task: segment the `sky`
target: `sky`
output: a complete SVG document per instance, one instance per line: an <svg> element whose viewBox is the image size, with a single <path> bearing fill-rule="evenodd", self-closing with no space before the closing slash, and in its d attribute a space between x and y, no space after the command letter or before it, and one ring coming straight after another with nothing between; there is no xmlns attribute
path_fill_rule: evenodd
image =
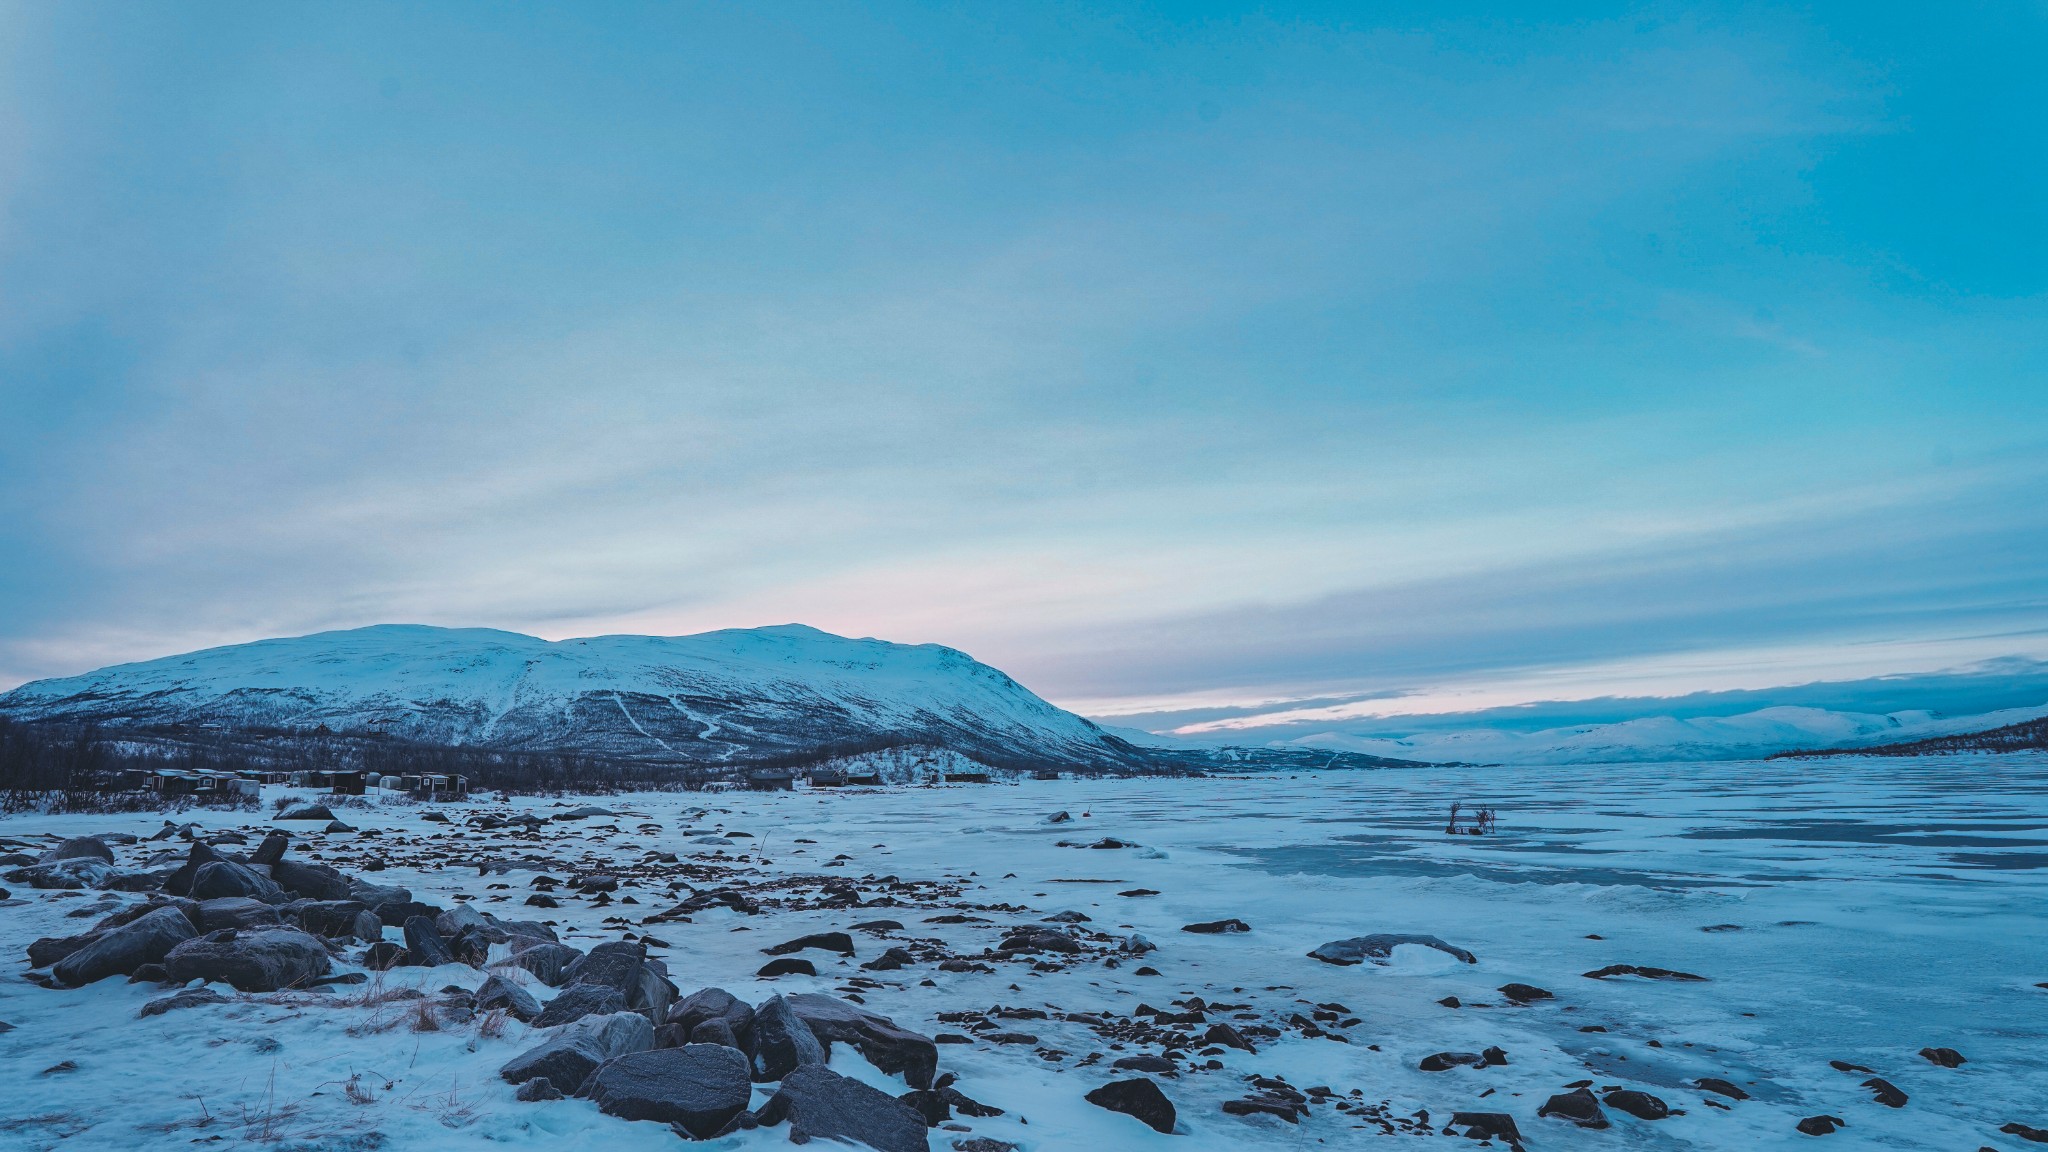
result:
<svg viewBox="0 0 2048 1152"><path fill-rule="evenodd" d="M1063 705L1151 728L1306 709L1442 712L1560 699L1729 692L2048 656L2048 4L1892 5L1828 5L628 5L0 4L0 686L214 644L383 622L501 627L549 637L781 624L961 647Z"/></svg>

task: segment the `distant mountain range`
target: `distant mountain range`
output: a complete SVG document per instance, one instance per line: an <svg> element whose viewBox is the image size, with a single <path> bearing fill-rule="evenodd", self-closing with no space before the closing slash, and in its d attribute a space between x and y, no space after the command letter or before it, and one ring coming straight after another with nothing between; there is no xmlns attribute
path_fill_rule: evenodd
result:
<svg viewBox="0 0 2048 1152"><path fill-rule="evenodd" d="M93 725L98 731L165 740L323 735L494 751L563 753L716 773L885 747L924 746L946 749L996 767L1117 772L1195 768L1249 762L1296 768L1324 761L1322 752L1145 748L1043 700L1003 673L951 648L840 637L798 624L677 637L609 636L551 642L507 631L388 625L228 646L26 684L0 697L0 719ZM1374 757L1352 756L1357 766L1381 763Z"/></svg>

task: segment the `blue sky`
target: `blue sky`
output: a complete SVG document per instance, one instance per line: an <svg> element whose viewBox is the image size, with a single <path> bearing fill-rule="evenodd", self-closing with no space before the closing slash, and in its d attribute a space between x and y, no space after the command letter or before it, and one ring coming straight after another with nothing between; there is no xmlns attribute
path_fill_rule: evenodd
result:
<svg viewBox="0 0 2048 1152"><path fill-rule="evenodd" d="M2048 72L2048 11L2039 4L1925 5L807 6L775 12L724 5L80 5L0 5L0 685L209 644L385 621L497 626L551 636L783 623L964 647L1055 699L1103 715L1197 716L1398 696L1479 707L1532 699L1743 689L2048 654Z"/></svg>

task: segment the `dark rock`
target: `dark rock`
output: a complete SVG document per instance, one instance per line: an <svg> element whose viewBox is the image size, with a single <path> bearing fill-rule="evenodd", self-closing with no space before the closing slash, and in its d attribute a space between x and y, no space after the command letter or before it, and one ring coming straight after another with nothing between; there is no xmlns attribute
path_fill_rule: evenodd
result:
<svg viewBox="0 0 2048 1152"><path fill-rule="evenodd" d="M289 836L281 831L271 831L264 839L255 852L250 855L250 863L268 868L276 865L283 857L289 845Z"/></svg>
<svg viewBox="0 0 2048 1152"><path fill-rule="evenodd" d="M668 1022L682 1028L686 1043L723 1043L747 1053L753 1051L755 1017L754 1008L724 990L715 987L702 989L679 1001L669 1009Z"/></svg>
<svg viewBox="0 0 2048 1152"><path fill-rule="evenodd" d="M1090 1103L1108 1110L1132 1116L1160 1133L1171 1133L1176 1123L1176 1112L1172 1103L1153 1080L1140 1077L1109 1083L1090 1091L1084 1098Z"/></svg>
<svg viewBox="0 0 2048 1152"><path fill-rule="evenodd" d="M161 906L128 923L108 930L55 962L51 972L52 979L62 986L79 987L110 976L132 974L144 965L162 963L179 946L194 940L198 934L185 914L175 907Z"/></svg>
<svg viewBox="0 0 2048 1152"><path fill-rule="evenodd" d="M816 976L815 966L808 960L800 958L786 957L773 960L762 966L755 975L760 978L774 978L787 975Z"/></svg>
<svg viewBox="0 0 2048 1152"><path fill-rule="evenodd" d="M210 988L200 987L183 989L175 993L146 1003L139 1012L139 1016L146 1018L174 1010L228 1002L228 999Z"/></svg>
<svg viewBox="0 0 2048 1152"><path fill-rule="evenodd" d="M1198 923L1186 925L1180 930L1184 932L1202 934L1239 934L1251 932L1250 926L1242 920L1232 918L1218 921Z"/></svg>
<svg viewBox="0 0 2048 1152"><path fill-rule="evenodd" d="M302 803L288 808L278 814L275 820L312 820L331 821L335 819L333 812L323 803Z"/></svg>
<svg viewBox="0 0 2048 1152"><path fill-rule="evenodd" d="M845 1043L855 1047L869 1062L886 1073L903 1075L912 1088L929 1088L936 1076L937 1054L934 1042L926 1036L901 1027L889 1019L828 995L799 994L788 997L789 1006L820 1041Z"/></svg>
<svg viewBox="0 0 2048 1152"><path fill-rule="evenodd" d="M523 1022L530 1022L540 1015L542 1008L536 999L525 989L501 976L493 974L477 990L474 997L474 1009L479 1012L502 1010L508 1015Z"/></svg>
<svg viewBox="0 0 2048 1152"><path fill-rule="evenodd" d="M1382 933L1329 942L1308 953L1310 957L1329 963L1342 966L1354 965L1370 960L1376 963L1385 963L1396 945L1415 945L1438 949L1465 963L1476 964L1476 957L1470 952L1430 935Z"/></svg>
<svg viewBox="0 0 2048 1152"><path fill-rule="evenodd" d="M1554 1094L1538 1111L1538 1117L1553 1117L1569 1121L1583 1128L1602 1129L1609 1127L1610 1123L1596 1098L1587 1088L1582 1087L1568 1093Z"/></svg>
<svg viewBox="0 0 2048 1152"><path fill-rule="evenodd" d="M312 934L331 939L354 939L374 943L382 938L383 924L361 901L350 900L308 901L297 905L292 911L302 929Z"/></svg>
<svg viewBox="0 0 2048 1152"><path fill-rule="evenodd" d="M1435 1053L1424 1057L1419 1063L1420 1070L1427 1072L1444 1072L1456 1067L1486 1067L1488 1062L1485 1056L1479 1053L1446 1051Z"/></svg>
<svg viewBox="0 0 2048 1152"><path fill-rule="evenodd" d="M1202 1038L1202 1043L1236 1049L1247 1052L1256 1052L1253 1046L1236 1028L1226 1023L1218 1022L1211 1025Z"/></svg>
<svg viewBox="0 0 2048 1152"><path fill-rule="evenodd" d="M1751 1098L1746 1091L1729 1081L1719 1078L1705 1077L1695 1080L1695 1086L1702 1090L1738 1100L1745 1100Z"/></svg>
<svg viewBox="0 0 2048 1152"><path fill-rule="evenodd" d="M826 1050L808 1025L782 996L773 996L755 1009L752 1076L755 1081L780 1081L798 1067L826 1063Z"/></svg>
<svg viewBox="0 0 2048 1152"><path fill-rule="evenodd" d="M920 1115L928 1127L938 1127L952 1118L951 1106L942 1092L934 1090L913 1090L899 1095L897 1099L910 1107Z"/></svg>
<svg viewBox="0 0 2048 1152"><path fill-rule="evenodd" d="M457 962L455 956L434 926L434 919L417 915L406 919L403 928L406 947L414 963L430 968Z"/></svg>
<svg viewBox="0 0 2048 1152"><path fill-rule="evenodd" d="M443 910L437 906L408 899L371 904L371 909L385 925L402 925L414 917L424 917L431 921L438 917Z"/></svg>
<svg viewBox="0 0 2048 1152"><path fill-rule="evenodd" d="M617 989L602 985L575 984L568 987L539 1010L531 1022L537 1028L557 1027L593 1015L609 1015L629 1010L623 996Z"/></svg>
<svg viewBox="0 0 2048 1152"><path fill-rule="evenodd" d="M244 897L275 904L285 902L284 892L279 885L246 865L223 859L209 862L200 867L195 874L189 894L194 900L205 901L227 897Z"/></svg>
<svg viewBox="0 0 2048 1152"><path fill-rule="evenodd" d="M39 938L31 942L26 949L30 968L43 968L54 964L94 941L100 933L89 932L73 936L54 938Z"/></svg>
<svg viewBox="0 0 2048 1152"><path fill-rule="evenodd" d="M1925 1059L1941 1067L1953 1069L1966 1063L1965 1057L1952 1048L1936 1048L1928 1047L1920 1050L1918 1054Z"/></svg>
<svg viewBox="0 0 2048 1152"><path fill-rule="evenodd" d="M652 1048L654 1030L644 1015L630 1011L607 1015L584 1017L560 1029L541 1044L518 1055L501 1067L499 1075L509 1083L522 1084L535 1077L545 1077L558 1089L570 1095L580 1093L587 1079L599 1066L620 1056Z"/></svg>
<svg viewBox="0 0 2048 1152"><path fill-rule="evenodd" d="M329 822L322 831L329 834L343 834L357 832L356 828L337 819Z"/></svg>
<svg viewBox="0 0 2048 1152"><path fill-rule="evenodd" d="M1862 1086L1870 1089L1876 1102L1886 1107L1897 1108L1905 1107L1909 1100L1908 1095L1891 1082L1878 1077L1873 1077L1862 1082Z"/></svg>
<svg viewBox="0 0 2048 1152"><path fill-rule="evenodd" d="M859 923L852 925L852 930L876 933L884 933L904 930L904 924L894 920L883 919Z"/></svg>
<svg viewBox="0 0 2048 1152"><path fill-rule="evenodd" d="M365 968L375 971L387 971L401 964L405 958L405 948L393 942L379 940L370 944L364 953L361 962Z"/></svg>
<svg viewBox="0 0 2048 1152"><path fill-rule="evenodd" d="M278 925L281 921L276 908L261 901L245 897L222 897L199 901L200 930L209 932L227 928L249 928Z"/></svg>
<svg viewBox="0 0 2048 1152"><path fill-rule="evenodd" d="M330 958L320 939L294 929L272 928L241 932L220 932L179 943L162 960L172 979L183 982L195 979L227 983L243 992L269 992L305 986L330 971Z"/></svg>
<svg viewBox="0 0 2048 1152"><path fill-rule="evenodd" d="M976 1118L984 1118L1005 1115L1005 1109L985 1104L968 1097L950 1084L941 1081L942 1086L935 1089L953 1111L961 1115Z"/></svg>
<svg viewBox="0 0 2048 1152"><path fill-rule="evenodd" d="M844 932L827 932L807 935L761 950L766 954L773 956L784 956L808 949L815 949L834 952L844 956L854 956L855 949L849 935Z"/></svg>
<svg viewBox="0 0 2048 1152"><path fill-rule="evenodd" d="M864 1083L835 1073L821 1064L805 1064L787 1073L772 1099L760 1110L759 1121L766 1126L789 1122L791 1141L834 1140L864 1144L880 1152L929 1152L926 1120L908 1105Z"/></svg>
<svg viewBox="0 0 2048 1152"><path fill-rule="evenodd" d="M1606 1093L1603 1099L1605 1105L1619 1110L1643 1120L1655 1121L1664 1119L1671 1115L1671 1111L1663 1100L1647 1093L1630 1089L1618 1089Z"/></svg>
<svg viewBox="0 0 2048 1152"><path fill-rule="evenodd" d="M673 1124L699 1140L714 1136L748 1106L752 1090L746 1058L734 1048L705 1044L692 1044L681 1047L634 1052L607 1061L592 1074L583 1091L604 1113L629 1120L642 1120Z"/></svg>
<svg viewBox="0 0 2048 1152"><path fill-rule="evenodd" d="M68 838L55 847L41 854L37 862L46 864L75 859L96 859L111 865L114 861L113 853L105 842L94 835Z"/></svg>
<svg viewBox="0 0 2048 1152"><path fill-rule="evenodd" d="M1159 1074L1174 1074L1179 1067L1170 1059L1162 1056L1146 1054L1132 1056L1120 1058L1113 1062L1112 1068L1121 1071L1132 1071Z"/></svg>
<svg viewBox="0 0 2048 1152"><path fill-rule="evenodd" d="M281 887L306 899L328 901L348 900L354 898L352 886L347 878L329 866L283 859L271 868L271 878Z"/></svg>
<svg viewBox="0 0 2048 1152"><path fill-rule="evenodd" d="M1848 1126L1841 1118L1828 1115L1817 1115L1802 1119L1795 1126L1798 1132L1811 1136L1818 1136L1831 1134L1839 1128Z"/></svg>
<svg viewBox="0 0 2048 1152"><path fill-rule="evenodd" d="M557 943L543 943L517 950L503 963L525 969L548 987L558 987L566 983L566 970L585 955L574 947Z"/></svg>
<svg viewBox="0 0 2048 1152"><path fill-rule="evenodd" d="M889 948L878 957L861 965L862 970L875 971L896 971L915 963L915 957L907 950L899 946Z"/></svg>
<svg viewBox="0 0 2048 1152"><path fill-rule="evenodd" d="M1587 978L1602 979L1620 975L1632 975L1647 979L1695 982L1705 982L1707 978L1689 973L1653 967L1624 964L1615 964L1582 974Z"/></svg>
<svg viewBox="0 0 2048 1152"><path fill-rule="evenodd" d="M662 972L648 962L644 943L614 940L596 945L587 954L563 968L563 978L567 984L597 984L611 987L621 992L629 1009L636 1011L650 1011L660 1018L675 1001L678 992Z"/></svg>
<svg viewBox="0 0 2048 1152"><path fill-rule="evenodd" d="M1545 989L1528 984L1512 982L1501 987L1497 990L1509 1000L1517 1005L1553 999L1553 994Z"/></svg>
<svg viewBox="0 0 2048 1152"><path fill-rule="evenodd" d="M1447 1125L1447 1130L1461 1130L1458 1134L1470 1139L1481 1140L1498 1139L1513 1147L1519 1147L1521 1137L1516 1123L1512 1115L1497 1113L1455 1112Z"/></svg>
<svg viewBox="0 0 2048 1152"><path fill-rule="evenodd" d="M1020 1145L987 1137L973 1137L953 1140L951 1145L955 1152L1020 1152Z"/></svg>
<svg viewBox="0 0 2048 1152"><path fill-rule="evenodd" d="M514 1097L521 1102L543 1102L564 1099L563 1093L545 1076L538 1076L518 1084Z"/></svg>
<svg viewBox="0 0 2048 1152"><path fill-rule="evenodd" d="M2037 1128L2017 1122L2011 1122L2004 1125L1998 1130L2002 1133L2017 1136L2026 1141L2037 1143L2048 1143L2048 1129Z"/></svg>

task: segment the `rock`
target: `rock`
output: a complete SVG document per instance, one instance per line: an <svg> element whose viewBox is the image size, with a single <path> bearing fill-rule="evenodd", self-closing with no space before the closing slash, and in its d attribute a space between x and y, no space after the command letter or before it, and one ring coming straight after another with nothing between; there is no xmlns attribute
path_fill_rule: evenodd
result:
<svg viewBox="0 0 2048 1152"><path fill-rule="evenodd" d="M150 1001L141 1008L139 1016L145 1018L162 1014L174 1010L228 1002L229 1000L209 987L183 989L173 994Z"/></svg>
<svg viewBox="0 0 2048 1152"><path fill-rule="evenodd" d="M194 979L223 982L245 992L269 992L305 986L330 971L330 958L320 939L290 928L270 928L242 932L228 931L213 933L178 944L164 958L163 963L173 979L182 983Z"/></svg>
<svg viewBox="0 0 2048 1152"><path fill-rule="evenodd" d="M1694 1081L1695 1086L1702 1090L1738 1100L1745 1100L1751 1098L1746 1091L1725 1079L1710 1077L1704 1077Z"/></svg>
<svg viewBox="0 0 2048 1152"><path fill-rule="evenodd" d="M953 1140L951 1145L955 1152L1020 1152L1020 1145L987 1137L974 1137Z"/></svg>
<svg viewBox="0 0 2048 1152"><path fill-rule="evenodd" d="M1345 966L1358 964L1368 960L1381 964L1386 964L1394 947L1402 945L1417 945L1442 951L1465 963L1476 964L1476 957L1470 952L1430 935L1382 933L1329 942L1308 953L1310 957L1335 965Z"/></svg>
<svg viewBox="0 0 2048 1152"><path fill-rule="evenodd" d="M224 859L209 862L200 867L196 873L190 889L190 897L203 902L224 897L245 897L268 903L284 903L284 892L277 884L246 865Z"/></svg>
<svg viewBox="0 0 2048 1152"><path fill-rule="evenodd" d="M402 886L373 884L359 878L349 881L350 893L348 898L361 902L374 912L379 906L389 903L407 903L412 901L412 893Z"/></svg>
<svg viewBox="0 0 2048 1152"><path fill-rule="evenodd" d="M1521 1005L1554 998L1552 993L1542 988L1527 984L1512 982L1501 987L1497 990L1514 1004Z"/></svg>
<svg viewBox="0 0 2048 1152"><path fill-rule="evenodd" d="M762 966L755 975L760 978L774 978L786 975L796 975L813 976L817 975L815 967L808 959L786 957L773 960Z"/></svg>
<svg viewBox="0 0 2048 1152"><path fill-rule="evenodd" d="M777 1092L759 1112L759 1121L766 1126L789 1122L791 1141L834 1140L863 1144L880 1152L929 1152L928 1128L923 1117L908 1105L864 1083L835 1073L821 1064L807 1064L794 1069L783 1078Z"/></svg>
<svg viewBox="0 0 2048 1152"><path fill-rule="evenodd" d="M1112 1065L1113 1069L1121 1071L1133 1071L1157 1074L1174 1074L1179 1067L1170 1059L1162 1056L1147 1054L1118 1058Z"/></svg>
<svg viewBox="0 0 2048 1152"><path fill-rule="evenodd" d="M434 967L457 962L447 943L435 929L433 920L425 916L413 916L406 920L403 928L407 949L413 963L429 967Z"/></svg>
<svg viewBox="0 0 2048 1152"><path fill-rule="evenodd" d="M898 946L888 948L878 957L861 965L862 970L875 971L896 971L915 963L915 957L905 948Z"/></svg>
<svg viewBox="0 0 2048 1152"><path fill-rule="evenodd" d="M886 919L857 923L851 926L853 930L875 933L883 933L901 931L905 928L902 922Z"/></svg>
<svg viewBox="0 0 2048 1152"><path fill-rule="evenodd" d="M1419 1063L1420 1070L1427 1072L1444 1072L1456 1067L1486 1067L1489 1062L1484 1054L1479 1053L1446 1051L1425 1056Z"/></svg>
<svg viewBox="0 0 2048 1152"><path fill-rule="evenodd" d="M453 939L467 929L489 927L489 922L485 915L469 904L459 904L453 908L443 912L435 918L434 926L436 931L446 939Z"/></svg>
<svg viewBox="0 0 2048 1152"><path fill-rule="evenodd" d="M563 1093L546 1077L538 1076L518 1084L514 1097L521 1102L543 1102L564 1099Z"/></svg>
<svg viewBox="0 0 2048 1152"><path fill-rule="evenodd" d="M1582 974L1587 978L1602 979L1620 975L1632 975L1647 979L1695 982L1705 982L1707 978L1689 973L1653 967L1624 964L1615 964Z"/></svg>
<svg viewBox="0 0 2048 1152"><path fill-rule="evenodd" d="M1847 1126L1845 1121L1838 1117L1827 1115L1817 1115L1802 1119L1795 1126L1797 1131L1810 1136L1818 1136L1831 1134L1839 1128Z"/></svg>
<svg viewBox="0 0 2048 1152"><path fill-rule="evenodd" d="M1511 1115L1498 1113L1455 1112L1447 1126L1447 1130L1463 1129L1458 1134L1470 1139L1481 1140L1499 1139L1512 1147L1519 1147L1521 1138L1516 1122Z"/></svg>
<svg viewBox="0 0 2048 1152"><path fill-rule="evenodd" d="M259 847L250 857L250 863L268 868L277 864L283 857L289 845L289 836L281 831L273 831L266 835Z"/></svg>
<svg viewBox="0 0 2048 1152"><path fill-rule="evenodd" d="M405 959L405 948L394 942L379 940L369 945L366 949L361 960L364 967L374 971L387 971L402 964Z"/></svg>
<svg viewBox="0 0 2048 1152"><path fill-rule="evenodd" d="M355 827L336 819L331 821L324 827L323 832L330 834L344 834L358 831Z"/></svg>
<svg viewBox="0 0 2048 1152"><path fill-rule="evenodd" d="M302 803L288 808L278 814L275 820L311 820L332 821L336 818L333 813L324 803Z"/></svg>
<svg viewBox="0 0 2048 1152"><path fill-rule="evenodd" d="M755 1013L752 1007L724 990L714 987L699 990L675 1004L668 1013L667 1022L682 1029L683 1041L689 1043L723 1043L750 1054L754 1046Z"/></svg>
<svg viewBox="0 0 2048 1152"><path fill-rule="evenodd" d="M523 1022L532 1022L542 1011L541 1005L527 990L497 974L492 974L477 990L474 997L474 1009L479 1012L502 1010L508 1015Z"/></svg>
<svg viewBox="0 0 2048 1152"><path fill-rule="evenodd" d="M200 930L209 932L227 928L251 928L280 924L280 917L274 907L261 901L245 897L222 897L199 901Z"/></svg>
<svg viewBox="0 0 2048 1152"><path fill-rule="evenodd" d="M31 942L26 949L30 968L43 968L54 964L94 941L101 934L95 931L72 936L55 938L39 938Z"/></svg>
<svg viewBox="0 0 2048 1152"><path fill-rule="evenodd" d="M2002 1133L2017 1136L2026 1141L2037 1143L2048 1143L2048 1129L2035 1128L2028 1125L2016 1122L2011 1122L2004 1125L1998 1130Z"/></svg>
<svg viewBox="0 0 2048 1152"><path fill-rule="evenodd" d="M113 975L130 975L146 964L162 963L179 946L193 940L198 934L188 917L176 907L161 906L125 924L108 930L54 962L51 972L53 981L67 987L79 987Z"/></svg>
<svg viewBox="0 0 2048 1152"><path fill-rule="evenodd" d="M538 1013L530 1022L537 1028L557 1027L593 1015L609 1015L627 1011L628 1007L622 994L616 989L601 985L576 984L570 986L540 1009Z"/></svg>
<svg viewBox="0 0 2048 1152"><path fill-rule="evenodd" d="M677 991L662 972L647 962L645 945L638 942L614 941L596 945L586 954L563 968L563 980L569 984L598 984L614 988L624 996L627 1008L637 1011L652 1011L659 1019L675 1001Z"/></svg>
<svg viewBox="0 0 2048 1152"><path fill-rule="evenodd" d="M1256 1052L1255 1048L1237 1029L1226 1023L1218 1022L1210 1025L1202 1039L1202 1043L1230 1048L1248 1052Z"/></svg>
<svg viewBox="0 0 2048 1152"><path fill-rule="evenodd" d="M40 890L76 890L105 887L117 876L112 866L94 857L75 857L65 860L34 864L8 873L7 879Z"/></svg>
<svg viewBox="0 0 2048 1152"><path fill-rule="evenodd" d="M520 1085L536 1077L545 1077L558 1089L569 1094L579 1094L590 1075L605 1062L627 1054L651 1049L654 1029L645 1016L630 1011L600 1016L588 1016L567 1025L539 1045L513 1058L500 1068L500 1076L508 1082Z"/></svg>
<svg viewBox="0 0 2048 1152"><path fill-rule="evenodd" d="M290 860L281 860L271 868L271 877L279 886L304 898L325 901L348 900L354 898L353 887L347 878L331 867Z"/></svg>
<svg viewBox="0 0 2048 1152"><path fill-rule="evenodd" d="M1188 933L1207 934L1237 934L1248 933L1252 930L1249 925L1240 919L1230 919L1185 925L1181 930Z"/></svg>
<svg viewBox="0 0 2048 1152"><path fill-rule="evenodd" d="M1873 1077L1862 1082L1862 1086L1871 1090L1875 1102L1887 1107L1896 1108L1904 1107L1909 1101L1908 1095L1891 1082L1878 1077Z"/></svg>
<svg viewBox="0 0 2048 1152"><path fill-rule="evenodd" d="M1160 1133L1171 1133L1176 1123L1176 1112L1172 1103L1153 1080L1140 1077L1108 1083L1091 1091L1084 1097L1089 1103L1108 1110L1132 1116Z"/></svg>
<svg viewBox="0 0 2048 1152"><path fill-rule="evenodd" d="M583 1091L604 1113L629 1120L645 1120L677 1125L694 1138L707 1139L715 1135L748 1106L752 1091L746 1058L734 1048L707 1044L689 1044L681 1047L634 1052L607 1061L591 1075Z"/></svg>
<svg viewBox="0 0 2048 1152"><path fill-rule="evenodd" d="M1605 1129L1611 1125L1598 1101L1588 1089L1581 1087L1570 1092L1552 1095L1538 1111L1538 1117L1553 1117L1569 1121L1582 1128Z"/></svg>
<svg viewBox="0 0 2048 1152"><path fill-rule="evenodd" d="M783 956L808 949L815 949L834 952L844 956L853 956L856 950L850 937L846 932L827 932L807 935L761 950L766 954L773 956Z"/></svg>
<svg viewBox="0 0 2048 1152"><path fill-rule="evenodd" d="M754 1047L751 1066L753 1080L765 1082L781 1080L796 1068L809 1065L822 1065L827 1061L825 1048L810 1028L782 996L773 996L757 1007L754 1016Z"/></svg>
<svg viewBox="0 0 2048 1152"><path fill-rule="evenodd" d="M1663 1100L1647 1093L1629 1089L1618 1089L1605 1093L1603 1104L1644 1120L1654 1121L1664 1119L1671 1115L1671 1111Z"/></svg>
<svg viewBox="0 0 2048 1152"><path fill-rule="evenodd" d="M362 902L350 899L329 901L306 901L291 909L302 929L312 934L331 939L353 939L374 943L382 938L383 924Z"/></svg>
<svg viewBox="0 0 2048 1152"><path fill-rule="evenodd" d="M37 863L47 864L76 859L96 859L110 865L114 863L114 857L111 850L105 842L94 835L68 838L55 847L41 854Z"/></svg>
<svg viewBox="0 0 2048 1152"><path fill-rule="evenodd" d="M1967 1062L1965 1058L1955 1050L1950 1048L1935 1048L1927 1047L1921 1049L1918 1054L1925 1059L1941 1067L1953 1069Z"/></svg>
<svg viewBox="0 0 2048 1152"><path fill-rule="evenodd" d="M936 1075L937 1059L936 1045L930 1038L897 1025L891 1020L834 997L820 994L798 994L788 997L788 1005L820 1041L845 1043L854 1047L872 1064L886 1073L902 1075L912 1088L930 1088Z"/></svg>
<svg viewBox="0 0 2048 1152"><path fill-rule="evenodd" d="M541 943L522 949L517 949L503 964L516 966L530 973L547 986L558 987L567 982L566 970L585 954L573 947L557 943Z"/></svg>

